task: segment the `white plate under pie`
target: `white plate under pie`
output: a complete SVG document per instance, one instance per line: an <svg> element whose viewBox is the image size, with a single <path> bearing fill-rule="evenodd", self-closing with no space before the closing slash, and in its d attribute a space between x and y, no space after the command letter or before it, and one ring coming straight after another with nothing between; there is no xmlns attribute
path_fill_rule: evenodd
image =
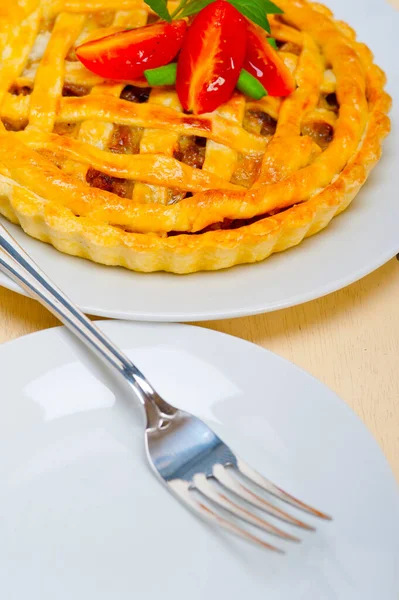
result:
<svg viewBox="0 0 399 600"><path fill-rule="evenodd" d="M399 28L399 12L383 0L326 0L338 18L345 20L357 30L358 39L367 43L374 52L377 64L386 71L389 83L387 89L394 99L392 112L393 130L384 145L383 157L349 209L333 221L326 230L288 251L274 256L259 264L236 267L229 270L181 276L163 273L151 274L134 273L120 268L104 267L84 260L59 253L53 248L28 237L16 226L9 229L40 265L87 313L109 317L153 321L188 321L234 317L271 311L311 300L341 288L359 279L385 263L399 251L399 236L398 165L399 145L395 124L399 122L399 78L397 74L399 47L397 32ZM20 291L8 278L0 274L0 285Z"/></svg>
<svg viewBox="0 0 399 600"><path fill-rule="evenodd" d="M141 413L113 376L88 355L64 328L59 328L26 337L0 347L1 382L0 405L0 577L1 597L7 600L141 600L266 599L281 600L397 600L399 587L399 494L393 475L375 440L349 408L326 387L290 363L242 340L204 329L180 325L145 324L111 321L99 324L147 374L164 397L206 419L247 460L282 487L335 516L332 523L317 522L318 532L303 534L303 544L281 544L288 553L283 556L264 551L219 530L211 529L178 503L156 479L145 461Z"/></svg>

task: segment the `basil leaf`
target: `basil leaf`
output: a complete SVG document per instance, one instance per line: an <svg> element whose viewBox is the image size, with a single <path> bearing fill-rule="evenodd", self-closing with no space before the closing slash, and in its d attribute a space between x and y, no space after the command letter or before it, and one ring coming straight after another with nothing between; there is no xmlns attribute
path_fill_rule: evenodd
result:
<svg viewBox="0 0 399 600"><path fill-rule="evenodd" d="M228 0L233 6L245 16L258 25L264 29L269 33L271 32L270 25L267 18L266 13L262 7L262 2L259 0Z"/></svg>
<svg viewBox="0 0 399 600"><path fill-rule="evenodd" d="M267 14L282 14L285 12L284 11L270 0L259 0L260 4L262 5L263 9L266 13Z"/></svg>
<svg viewBox="0 0 399 600"><path fill-rule="evenodd" d="M283 11L270 0L228 0L234 7L246 17L270 33L270 26L267 17L267 13L274 14L281 14ZM187 4L179 14L179 18L187 17L195 14L214 1L215 0L193 0Z"/></svg>
<svg viewBox="0 0 399 600"><path fill-rule="evenodd" d="M178 13L178 18L182 18L190 16L199 12L208 5L212 3L215 0L193 0L186 5L181 12Z"/></svg>
<svg viewBox="0 0 399 600"><path fill-rule="evenodd" d="M167 1L165 0L144 0L147 5L160 17L166 21L169 22L173 21L172 20L170 14L167 7Z"/></svg>
<svg viewBox="0 0 399 600"><path fill-rule="evenodd" d="M267 37L266 40L270 45L271 46L276 50L278 50L277 44L275 39L270 37Z"/></svg>

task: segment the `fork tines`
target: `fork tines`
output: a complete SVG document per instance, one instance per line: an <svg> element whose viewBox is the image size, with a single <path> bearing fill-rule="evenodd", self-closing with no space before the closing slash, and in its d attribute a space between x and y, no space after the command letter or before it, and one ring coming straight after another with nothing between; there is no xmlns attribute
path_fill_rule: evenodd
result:
<svg viewBox="0 0 399 600"><path fill-rule="evenodd" d="M242 526L240 521L255 527L286 541L301 542L299 538L283 530L257 514L253 509L258 509L265 513L290 525L309 531L314 531L314 527L276 506L261 494L265 492L273 497L313 516L325 520L331 520L330 516L304 503L285 492L258 473L243 461L238 458L236 465L225 466L217 463L213 468L213 475L209 477L202 473L196 474L191 482L180 480L174 480L169 483L174 492L196 512L207 519L240 536L263 547L281 553L285 552L265 541ZM258 488L255 492L251 487Z"/></svg>

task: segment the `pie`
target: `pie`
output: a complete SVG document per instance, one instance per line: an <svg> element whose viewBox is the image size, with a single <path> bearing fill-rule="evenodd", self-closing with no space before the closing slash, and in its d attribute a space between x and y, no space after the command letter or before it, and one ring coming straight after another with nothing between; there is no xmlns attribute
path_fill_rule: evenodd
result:
<svg viewBox="0 0 399 600"><path fill-rule="evenodd" d="M82 42L155 21L155 15L142 0L22 0L0 10L2 57L0 73L0 212L31 236L53 245L60 251L101 263L146 272L161 270L179 273L219 269L262 260L272 254L292 247L322 229L350 204L380 157L382 141L389 131L390 97L384 92L385 74L373 61L371 50L356 40L355 32L345 23L335 20L327 7L301 0L276 0L285 13L269 17L280 56L294 74L297 89L286 98L268 96L256 101L236 91L227 103L210 113L195 115L183 111L173 86L149 89L145 83L104 80L84 67L76 58L75 49Z"/></svg>

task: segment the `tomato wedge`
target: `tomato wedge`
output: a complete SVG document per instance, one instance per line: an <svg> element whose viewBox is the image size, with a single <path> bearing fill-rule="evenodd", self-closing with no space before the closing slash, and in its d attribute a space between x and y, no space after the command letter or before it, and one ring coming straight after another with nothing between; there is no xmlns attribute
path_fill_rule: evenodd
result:
<svg viewBox="0 0 399 600"><path fill-rule="evenodd" d="M286 96L292 93L295 88L295 81L293 76L276 51L268 42L266 37L261 29L252 23L248 22L247 29L247 51L244 63L244 68L261 82L270 96Z"/></svg>
<svg viewBox="0 0 399 600"><path fill-rule="evenodd" d="M122 80L133 80L143 75L144 70L156 68L165 65L173 60L182 46L187 27L185 20L178 20L171 23L161 22L117 33L80 45L76 50L77 57L89 70L107 79Z"/></svg>
<svg viewBox="0 0 399 600"><path fill-rule="evenodd" d="M195 18L186 35L178 60L176 80L176 88L181 103L184 109L199 114L212 111L230 98L236 85L245 56L246 40L246 22L243 16L226 0L216 0L201 10Z"/></svg>

